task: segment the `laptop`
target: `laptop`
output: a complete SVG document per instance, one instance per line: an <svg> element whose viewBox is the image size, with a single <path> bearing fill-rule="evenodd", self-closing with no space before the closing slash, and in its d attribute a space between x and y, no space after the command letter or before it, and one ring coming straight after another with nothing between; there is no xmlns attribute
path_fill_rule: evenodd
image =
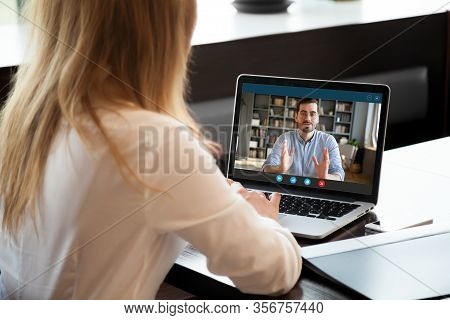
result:
<svg viewBox="0 0 450 320"><path fill-rule="evenodd" d="M450 281L446 281L450 267L450 252L447 247L450 242L450 224L441 223L367 236L315 245L302 248L302 255L304 264L319 274L331 280L354 290L366 297L372 299L423 299L450 296Z"/></svg>
<svg viewBox="0 0 450 320"><path fill-rule="evenodd" d="M390 93L387 85L249 75L239 75L237 82L227 177L241 183L247 189L262 191L268 195L273 192L280 192L282 196L280 205L279 222L296 236L314 239L322 239L369 212L377 203Z"/></svg>

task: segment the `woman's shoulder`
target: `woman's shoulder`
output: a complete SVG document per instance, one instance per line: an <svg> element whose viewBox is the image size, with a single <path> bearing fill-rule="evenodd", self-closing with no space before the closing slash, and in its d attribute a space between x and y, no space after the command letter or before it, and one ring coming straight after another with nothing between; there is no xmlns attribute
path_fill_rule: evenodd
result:
<svg viewBox="0 0 450 320"><path fill-rule="evenodd" d="M153 111L142 109L132 108L134 109L122 109L111 111L103 111L99 113L99 116L103 125L108 129L113 130L123 130L150 127L157 129L184 127L183 123L174 118L174 117Z"/></svg>
<svg viewBox="0 0 450 320"><path fill-rule="evenodd" d="M102 150L105 145L105 136L121 150L132 150L140 147L140 145L151 142L160 145L165 141L169 143L176 134L180 135L179 132L189 132L188 127L173 117L157 112L135 108L119 108L115 109L98 109L97 112L98 119L101 125L101 129L97 126L90 116L85 115L79 117L78 121L81 122L81 127L90 146L97 150ZM65 126L71 131L68 124Z"/></svg>
<svg viewBox="0 0 450 320"><path fill-rule="evenodd" d="M204 147L194 135L190 128L179 120L169 115L148 110L133 108L135 109L123 109L116 111L112 111L102 112L99 116L102 124L111 140L115 142L119 147L129 149L150 146L161 148L169 144L173 148L179 147L184 149L189 148L200 151Z"/></svg>

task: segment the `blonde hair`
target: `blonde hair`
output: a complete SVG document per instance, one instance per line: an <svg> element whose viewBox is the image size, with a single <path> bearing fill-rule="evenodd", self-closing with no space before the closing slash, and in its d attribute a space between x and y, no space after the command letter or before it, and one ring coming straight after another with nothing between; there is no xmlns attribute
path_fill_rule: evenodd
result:
<svg viewBox="0 0 450 320"><path fill-rule="evenodd" d="M102 125L91 100L93 91L101 92L103 84L112 80L121 85L128 96L111 96L107 98L113 102L134 101L141 108L166 113L182 122L192 130L195 136L200 137L200 131L185 105L186 72L191 40L196 17L196 0L113 0L109 1L89 0L33 0L26 9L33 24L30 37L33 41L33 58L20 66L15 78L14 87L1 114L0 135L0 196L3 207L2 229L12 235L16 233L26 212L33 212L37 194L41 185L50 147L62 117L86 139L82 126L77 120L77 115L83 113L89 116L101 133L124 174L130 173L137 178L137 174L128 165ZM212 153L218 153L217 144L210 143L209 147Z"/></svg>

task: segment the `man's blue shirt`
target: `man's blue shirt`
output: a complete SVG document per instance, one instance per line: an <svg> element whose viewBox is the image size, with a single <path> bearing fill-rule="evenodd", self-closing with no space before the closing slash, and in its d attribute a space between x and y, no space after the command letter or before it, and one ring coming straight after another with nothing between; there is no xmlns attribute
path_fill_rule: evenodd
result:
<svg viewBox="0 0 450 320"><path fill-rule="evenodd" d="M263 165L263 170L266 165L275 166L280 165L282 148L284 141L287 141L287 151L291 150L291 147L294 147L293 162L287 174L291 175L311 177L317 177L312 156L315 155L319 162L322 162L323 148L328 148L330 163L328 173L338 175L341 181L344 181L345 174L341 162L339 147L334 137L326 133L315 130L312 138L307 143L302 139L297 129L293 131L286 132L279 136L274 145L272 152L267 158Z"/></svg>

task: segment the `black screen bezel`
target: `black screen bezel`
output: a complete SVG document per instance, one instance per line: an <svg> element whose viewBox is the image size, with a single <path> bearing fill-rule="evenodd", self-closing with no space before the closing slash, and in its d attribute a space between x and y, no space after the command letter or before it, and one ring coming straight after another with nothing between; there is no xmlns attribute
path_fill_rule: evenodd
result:
<svg viewBox="0 0 450 320"><path fill-rule="evenodd" d="M390 95L390 89L387 85L379 84L359 83L335 81L329 81L310 79L295 78L242 74L237 78L232 130L232 137L230 145L227 176L232 179L241 183L247 187L265 190L280 191L280 185L270 181L266 182L254 181L239 178L233 176L234 164L235 155L240 111L240 105L242 90L242 85L245 83L286 86L303 87L315 89L328 89L375 93L382 94L381 109L374 173L373 177L371 194L364 194L352 193L325 189L316 189L299 185L291 186L283 184L282 188L293 194L303 195L306 193L312 196L316 195L325 196L332 198L347 198L356 201L370 202L376 204L378 200L381 166L384 148Z"/></svg>

